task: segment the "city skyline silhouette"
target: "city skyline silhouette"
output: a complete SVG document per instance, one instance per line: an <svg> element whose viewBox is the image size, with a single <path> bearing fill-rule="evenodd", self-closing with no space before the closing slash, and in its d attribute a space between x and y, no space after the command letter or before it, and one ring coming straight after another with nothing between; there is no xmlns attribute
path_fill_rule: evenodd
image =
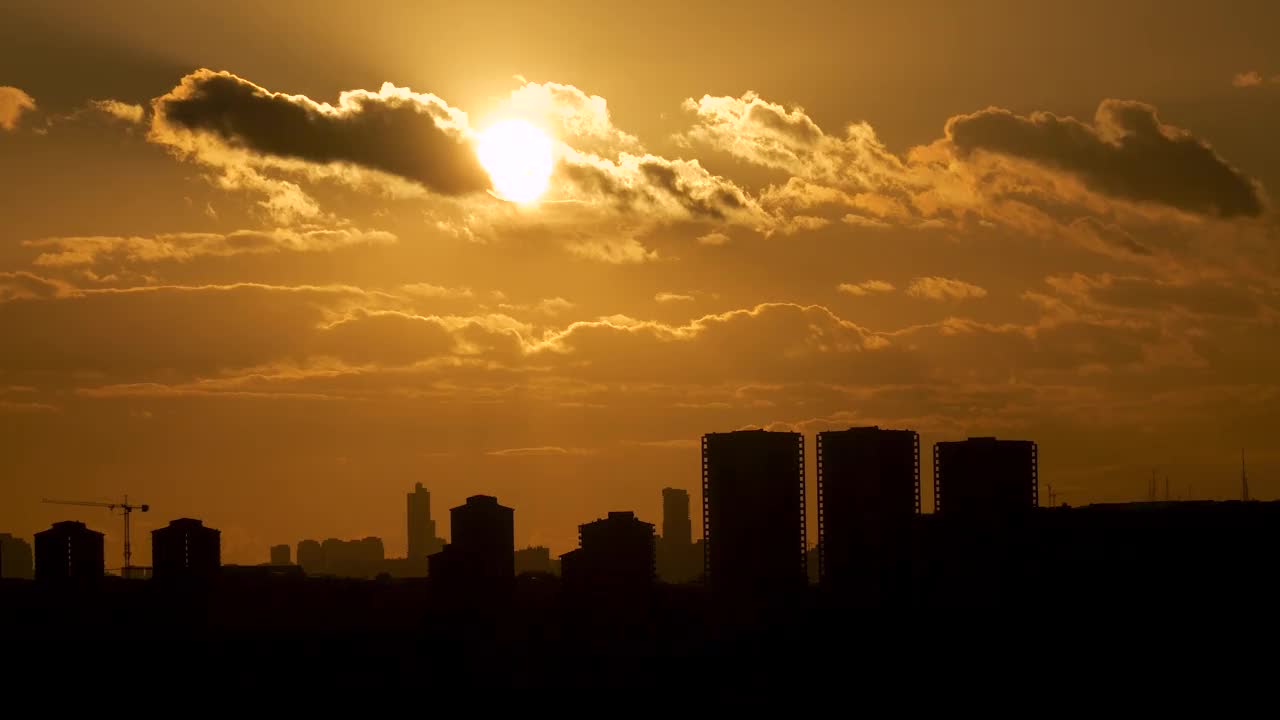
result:
<svg viewBox="0 0 1280 720"><path fill-rule="evenodd" d="M640 688L675 712L679 695L820 697L857 710L854 692L960 699L985 687L1067 698L1082 684L1188 688L1268 647L1280 523L1280 107L1280 2L1133 1L859 0L730 3L598 0L530 2L6 0L0 10L0 646L41 684L0 670L17 698L103 697L83 684L103 676L114 693L226 697L264 684L282 701L327 701L350 689L375 702L421 688L430 712L460 689L531 689L559 704L584 688ZM1235 688L1267 685L1242 671Z"/></svg>

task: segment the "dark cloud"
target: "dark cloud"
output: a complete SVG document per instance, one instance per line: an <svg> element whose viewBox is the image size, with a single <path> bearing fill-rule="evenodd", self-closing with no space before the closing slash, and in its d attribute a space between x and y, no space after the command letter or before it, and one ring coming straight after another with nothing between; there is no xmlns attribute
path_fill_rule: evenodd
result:
<svg viewBox="0 0 1280 720"><path fill-rule="evenodd" d="M1181 129L1161 123L1153 106L1131 101L1107 100L1100 105L1092 124L1040 111L1024 117L998 107L951 118L946 125L946 136L962 154L980 150L1013 156L1072 173L1101 193L1137 201L1158 203L1188 211L1225 217L1258 216L1263 210L1263 199L1256 184L1222 159L1208 144Z"/></svg>
<svg viewBox="0 0 1280 720"><path fill-rule="evenodd" d="M573 189L574 194L593 201L602 201L624 211L643 211L649 214L657 212L666 217L717 222L735 220L762 225L766 223L758 205L744 190L725 178L711 174L696 161L670 160L652 155L638 156L623 153L618 163L589 156L579 156L559 164L557 171L560 179Z"/></svg>
<svg viewBox="0 0 1280 720"><path fill-rule="evenodd" d="M491 184L466 137L466 116L432 95L418 94L386 83L378 93L361 90L343 92L336 107L301 96L274 93L230 73L203 69L186 76L172 92L153 101L155 116L153 139L185 148L182 132L211 135L230 146L263 155L300 160L317 164L344 163L391 174L417 183L436 193L455 195L484 190Z"/></svg>

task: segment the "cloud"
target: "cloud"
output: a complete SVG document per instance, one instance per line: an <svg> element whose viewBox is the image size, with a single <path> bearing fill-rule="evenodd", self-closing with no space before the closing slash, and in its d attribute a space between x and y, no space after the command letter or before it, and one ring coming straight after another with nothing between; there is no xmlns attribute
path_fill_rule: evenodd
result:
<svg viewBox="0 0 1280 720"><path fill-rule="evenodd" d="M551 298L545 298L536 303L530 304L514 304L502 303L498 307L505 310L532 312L554 317L575 307L576 304L559 296Z"/></svg>
<svg viewBox="0 0 1280 720"><path fill-rule="evenodd" d="M885 221L851 213L843 215L842 222L846 224L861 227L875 229L884 229L892 226Z"/></svg>
<svg viewBox="0 0 1280 720"><path fill-rule="evenodd" d="M572 243L567 246L567 250L572 254L581 258L613 264L634 264L658 260L657 252L649 249L633 238L628 238L623 240L612 241L608 240L595 240Z"/></svg>
<svg viewBox="0 0 1280 720"><path fill-rule="evenodd" d="M451 299L471 298L475 295L470 288L464 287L453 288L425 283L403 284L400 289L408 294L420 297Z"/></svg>
<svg viewBox="0 0 1280 720"><path fill-rule="evenodd" d="M626 213L649 213L663 218L712 222L725 222L765 229L771 220L748 193L730 180L709 172L696 160L673 160L649 154L641 155L621 152L615 160L567 150L552 181L558 184L562 200L594 203Z"/></svg>
<svg viewBox="0 0 1280 720"><path fill-rule="evenodd" d="M729 236L721 232L711 232L698 237L696 241L700 244L710 246L722 246L728 244L730 240Z"/></svg>
<svg viewBox="0 0 1280 720"><path fill-rule="evenodd" d="M1097 192L1138 202L1157 203L1186 211L1229 218L1258 216L1265 206L1257 184L1223 160L1208 144L1184 130L1161 123L1153 106L1133 101L1105 100L1100 104L1092 124L1040 111L1024 117L998 107L951 118L946 125L946 136L962 157L981 151L1019 158L1072 174Z"/></svg>
<svg viewBox="0 0 1280 720"><path fill-rule="evenodd" d="M114 99L91 100L89 104L92 108L117 119L132 124L139 124L143 121L145 112L142 105L130 104Z"/></svg>
<svg viewBox="0 0 1280 720"><path fill-rule="evenodd" d="M863 296L893 292L896 288L891 283L880 280L869 280L863 282L854 284L850 283L843 283L837 286L837 290L842 293L855 296Z"/></svg>
<svg viewBox="0 0 1280 720"><path fill-rule="evenodd" d="M980 298L987 296L987 291L981 287L956 279L931 276L916 278L911 282L906 291L910 296L940 301Z"/></svg>
<svg viewBox="0 0 1280 720"><path fill-rule="evenodd" d="M1256 71L1248 71L1236 74L1232 79L1232 85L1237 88L1252 87L1261 85L1264 81L1263 75Z"/></svg>
<svg viewBox="0 0 1280 720"><path fill-rule="evenodd" d="M34 110L36 106L34 99L21 89L10 86L0 86L0 129L11 130L15 129L22 114L26 111Z"/></svg>
<svg viewBox="0 0 1280 720"><path fill-rule="evenodd" d="M187 262L199 257L225 257L244 254L268 254L282 252L327 252L347 247L395 243L396 235L382 231L364 231L349 229L306 230L277 229L265 231L241 230L226 234L210 233L174 233L151 236L83 236L48 238L23 242L26 247L49 248L34 260L36 266L59 267L91 265L108 260L132 263Z"/></svg>
<svg viewBox="0 0 1280 720"><path fill-rule="evenodd" d="M850 188L874 188L892 184L902 168L899 159L882 144L869 124L857 123L846 126L844 137L826 134L800 107L788 107L762 99L753 91L738 97L704 95L700 100L686 99L683 107L694 114L697 124L679 137L682 142L703 144L761 166L784 170L798 177Z"/></svg>
<svg viewBox="0 0 1280 720"><path fill-rule="evenodd" d="M693 295L685 294L680 294L668 292L658 292L654 297L655 301L660 303L683 302L688 302L696 300Z"/></svg>
<svg viewBox="0 0 1280 720"><path fill-rule="evenodd" d="M1173 281L1106 273L1095 276L1076 274L1046 277L1046 283L1062 296L1091 311L1135 311L1162 315L1171 310L1195 316L1234 319L1250 319L1259 317L1262 310L1258 294L1246 287L1209 281Z"/></svg>
<svg viewBox="0 0 1280 720"><path fill-rule="evenodd" d="M376 171L407 180L438 194L457 195L486 190L491 185L468 140L468 116L434 95L417 93L385 83L379 91L351 90L340 94L337 106L317 102L305 96L275 93L230 73L202 69L185 76L175 89L151 102L154 113L151 139L216 165L229 163L226 150L241 151L252 156L300 161L323 173L333 163Z"/></svg>
<svg viewBox="0 0 1280 720"><path fill-rule="evenodd" d="M529 82L512 92L500 114L507 113L528 119L548 130L555 136L579 150L602 154L615 154L620 151L639 152L642 148L638 139L614 126L606 100L602 97L588 94L572 85L551 82L545 83Z"/></svg>
<svg viewBox="0 0 1280 720"><path fill-rule="evenodd" d="M26 271L11 272L0 271L0 303L15 300L27 300L55 298L71 293L73 289L64 283L54 280L41 277Z"/></svg>
<svg viewBox="0 0 1280 720"><path fill-rule="evenodd" d="M512 448L489 451L484 454L491 456L504 457L542 457L575 456L589 455L596 451L584 448L551 446Z"/></svg>

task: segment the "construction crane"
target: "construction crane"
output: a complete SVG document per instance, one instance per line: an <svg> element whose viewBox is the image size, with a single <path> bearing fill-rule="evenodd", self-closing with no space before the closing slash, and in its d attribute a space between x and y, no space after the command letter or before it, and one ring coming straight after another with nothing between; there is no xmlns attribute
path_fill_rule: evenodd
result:
<svg viewBox="0 0 1280 720"><path fill-rule="evenodd" d="M129 577L133 567L131 561L131 515L133 511L137 510L145 513L149 511L149 504L131 504L125 494L123 501L118 503L90 501L76 501L43 499L42 502L50 504L91 507L101 507L113 512L119 509L123 517L124 527L124 565L122 571L122 577Z"/></svg>

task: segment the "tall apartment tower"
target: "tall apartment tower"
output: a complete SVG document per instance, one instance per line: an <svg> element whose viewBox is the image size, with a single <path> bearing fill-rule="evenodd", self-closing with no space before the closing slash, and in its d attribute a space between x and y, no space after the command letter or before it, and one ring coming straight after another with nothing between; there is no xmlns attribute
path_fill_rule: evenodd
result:
<svg viewBox="0 0 1280 720"><path fill-rule="evenodd" d="M408 559L415 564L424 564L428 556L439 551L443 543L436 535L436 522L432 519L430 494L420 482L415 484L414 491L407 494Z"/></svg>
<svg viewBox="0 0 1280 720"><path fill-rule="evenodd" d="M451 586L466 590L500 589L509 585L514 578L514 510L500 505L495 497L482 495L467 497L466 504L450 509L451 541L441 552L429 556L429 575L443 586Z"/></svg>
<svg viewBox="0 0 1280 720"><path fill-rule="evenodd" d="M995 520L1012 518L1027 512L1038 505L1038 447L1033 441L999 440L993 437L974 437L964 441L936 443L934 447L934 480L935 512L957 519Z"/></svg>
<svg viewBox="0 0 1280 720"><path fill-rule="evenodd" d="M666 583L687 583L695 580L704 572L705 562L703 550L692 542L689 493L684 489L664 488L662 492L663 500L663 533L656 543L657 575Z"/></svg>
<svg viewBox="0 0 1280 720"><path fill-rule="evenodd" d="M662 536L665 542L675 545L692 545L690 507L690 500L688 491L675 488L664 488L662 492L663 502L663 531Z"/></svg>
<svg viewBox="0 0 1280 720"><path fill-rule="evenodd" d="M704 555L707 578L715 593L745 600L756 599L801 588L807 583L806 560L804 439L801 434L758 430L705 434L702 439Z"/></svg>
<svg viewBox="0 0 1280 720"><path fill-rule="evenodd" d="M102 578L105 573L104 554L104 534L86 528L84 523L73 521L56 522L48 529L35 534L35 580L41 581L92 580Z"/></svg>
<svg viewBox="0 0 1280 720"><path fill-rule="evenodd" d="M816 438L817 488L819 536L818 554L820 582L842 592L856 591L871 597L901 579L909 553L911 526L921 509L919 439L915 431L882 429L878 427L858 427L840 431L819 432Z"/></svg>
<svg viewBox="0 0 1280 720"><path fill-rule="evenodd" d="M153 576L156 580L208 578L217 574L221 567L220 542L220 531L205 526L199 519L182 518L171 521L167 526L152 531L152 554Z"/></svg>

